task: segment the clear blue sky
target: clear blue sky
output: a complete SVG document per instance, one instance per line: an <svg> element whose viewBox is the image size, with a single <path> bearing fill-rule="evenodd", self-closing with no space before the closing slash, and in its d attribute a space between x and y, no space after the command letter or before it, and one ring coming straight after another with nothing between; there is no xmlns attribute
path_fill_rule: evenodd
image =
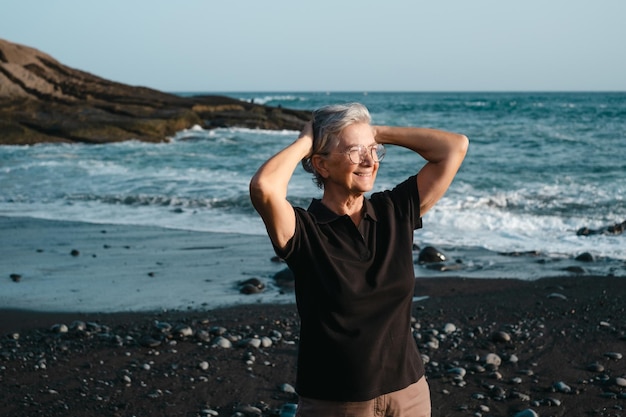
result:
<svg viewBox="0 0 626 417"><path fill-rule="evenodd" d="M0 7L0 38L34 47L53 56L64 64L116 81L170 91L459 91L626 91L626 0L529 0L521 1L491 0L318 0L310 1L288 0L116 0L96 1L74 0L2 0Z"/></svg>

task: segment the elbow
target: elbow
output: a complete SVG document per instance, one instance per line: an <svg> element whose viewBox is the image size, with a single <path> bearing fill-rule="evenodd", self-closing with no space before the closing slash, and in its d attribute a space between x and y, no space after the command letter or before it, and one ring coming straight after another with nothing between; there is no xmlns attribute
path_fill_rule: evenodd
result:
<svg viewBox="0 0 626 417"><path fill-rule="evenodd" d="M467 153L469 146L469 139L466 135L460 134L457 135L456 146L456 150L459 156L463 159Z"/></svg>
<svg viewBox="0 0 626 417"><path fill-rule="evenodd" d="M251 180L249 184L249 192L250 198L252 203L255 208L266 203L270 198L273 187L265 180L256 174Z"/></svg>
<svg viewBox="0 0 626 417"><path fill-rule="evenodd" d="M257 176L255 175L251 180L249 184L249 194L252 202L255 207L257 203L263 200L263 188L261 182Z"/></svg>

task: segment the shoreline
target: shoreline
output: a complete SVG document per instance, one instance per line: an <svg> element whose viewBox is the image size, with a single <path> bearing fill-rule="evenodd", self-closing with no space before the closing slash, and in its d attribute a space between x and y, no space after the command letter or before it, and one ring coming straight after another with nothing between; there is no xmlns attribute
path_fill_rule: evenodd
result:
<svg viewBox="0 0 626 417"><path fill-rule="evenodd" d="M4 308L43 311L61 311L83 313L97 313L176 310L202 310L253 303L267 304L294 303L293 291L279 287L273 276L287 268L284 263L278 262L267 236L168 229L152 226L101 224L4 216L0 216L0 245L3 255L0 259L0 305ZM623 261L609 267L606 274L596 272L604 269L602 261L581 263L573 259L547 260L536 253L505 255L474 249L445 251L449 260L442 265L415 265L417 281L462 276L472 280L503 279L534 281L544 277L583 277L593 275L622 275L626 271ZM251 278L259 280L265 287L260 293L244 294L240 291L241 283ZM477 265L473 271L469 265Z"/></svg>
<svg viewBox="0 0 626 417"><path fill-rule="evenodd" d="M0 281L0 305L6 308L91 313L198 309L214 308L251 302L250 296L239 293L239 283L251 278L258 278L267 283L267 290L254 296L254 302L271 303L289 302L292 296L281 292L269 281L274 274L285 268L284 264L271 261L274 254L267 236L192 231L145 226L104 224L0 216L0 247L4 253L0 261L0 270L4 271Z"/></svg>
<svg viewBox="0 0 626 417"><path fill-rule="evenodd" d="M465 297L478 297L486 299L498 294L510 297L512 302L517 291L537 291L542 288L550 298L561 298L567 288L590 288L597 285L607 287L604 293L615 293L621 296L626 295L626 278L621 277L586 275L567 277L546 277L534 280L524 280L512 278L471 278L459 277L417 278L415 282L415 296L414 305L425 303L446 303L450 298ZM0 336L16 331L39 329L43 330L48 329L55 324L64 323L69 325L71 321L117 322L130 322L148 317L159 317L166 316L174 318L212 314L241 310L257 310L282 308L295 309L295 302L262 303L252 298L250 301L239 304L200 308L115 311L75 311L59 309L55 310L41 310L25 308L0 307ZM624 321L624 331L626 331L626 315Z"/></svg>

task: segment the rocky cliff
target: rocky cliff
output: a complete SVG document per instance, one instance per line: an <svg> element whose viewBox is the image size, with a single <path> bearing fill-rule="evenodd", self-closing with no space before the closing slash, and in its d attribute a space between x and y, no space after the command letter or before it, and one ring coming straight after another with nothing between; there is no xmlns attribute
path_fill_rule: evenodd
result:
<svg viewBox="0 0 626 417"><path fill-rule="evenodd" d="M104 143L134 139L153 142L166 141L168 136L197 124L205 128L226 127L242 127L268 129L288 129L299 130L310 116L309 112L258 105L223 96L204 96L182 97L147 88L132 86L110 81L83 71L65 66L50 56L35 49L0 39L0 144L31 144L43 142L61 142Z"/></svg>

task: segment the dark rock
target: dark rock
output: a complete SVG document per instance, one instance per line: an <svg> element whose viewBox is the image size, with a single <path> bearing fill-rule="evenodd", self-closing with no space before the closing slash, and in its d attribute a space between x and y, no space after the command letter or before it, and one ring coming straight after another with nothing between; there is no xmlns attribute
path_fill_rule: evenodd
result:
<svg viewBox="0 0 626 417"><path fill-rule="evenodd" d="M10 277L13 282L20 282L22 277L20 274L17 274L14 273L10 274Z"/></svg>
<svg viewBox="0 0 626 417"><path fill-rule="evenodd" d="M575 259L576 261L585 262L593 262L594 260L594 259L593 255L588 252L584 252L576 257Z"/></svg>
<svg viewBox="0 0 626 417"><path fill-rule="evenodd" d="M277 256L273 256L271 259L271 262L278 263L285 263L285 261L281 258Z"/></svg>
<svg viewBox="0 0 626 417"><path fill-rule="evenodd" d="M565 271L576 274L581 274L585 273L585 269L579 266L569 266L562 269Z"/></svg>
<svg viewBox="0 0 626 417"><path fill-rule="evenodd" d="M50 56L35 49L0 39L0 144L32 144L44 142L95 143L117 142L134 139L151 142L163 142L176 132L197 125L207 129L218 127L241 127L267 129L284 129L299 130L310 117L310 112L263 106L223 96L203 96L183 97L143 87L131 86L110 81L80 70L65 66Z"/></svg>
<svg viewBox="0 0 626 417"><path fill-rule="evenodd" d="M418 256L418 264L432 263L436 263L445 262L447 258L442 252L432 246L428 246L423 248L420 252Z"/></svg>
<svg viewBox="0 0 626 417"><path fill-rule="evenodd" d="M250 278L250 279L240 282L239 285L240 292L243 294L256 294L261 292L265 289L265 285L262 281L257 278Z"/></svg>
<svg viewBox="0 0 626 417"><path fill-rule="evenodd" d="M292 272L289 268L285 268L275 274L273 278L278 286L283 289L288 289L293 290L295 283L295 277Z"/></svg>
<svg viewBox="0 0 626 417"><path fill-rule="evenodd" d="M576 234L580 236L599 235L597 234L610 235L619 235L623 233L626 228L626 219L625 221L597 229L592 229L585 227L579 229Z"/></svg>

